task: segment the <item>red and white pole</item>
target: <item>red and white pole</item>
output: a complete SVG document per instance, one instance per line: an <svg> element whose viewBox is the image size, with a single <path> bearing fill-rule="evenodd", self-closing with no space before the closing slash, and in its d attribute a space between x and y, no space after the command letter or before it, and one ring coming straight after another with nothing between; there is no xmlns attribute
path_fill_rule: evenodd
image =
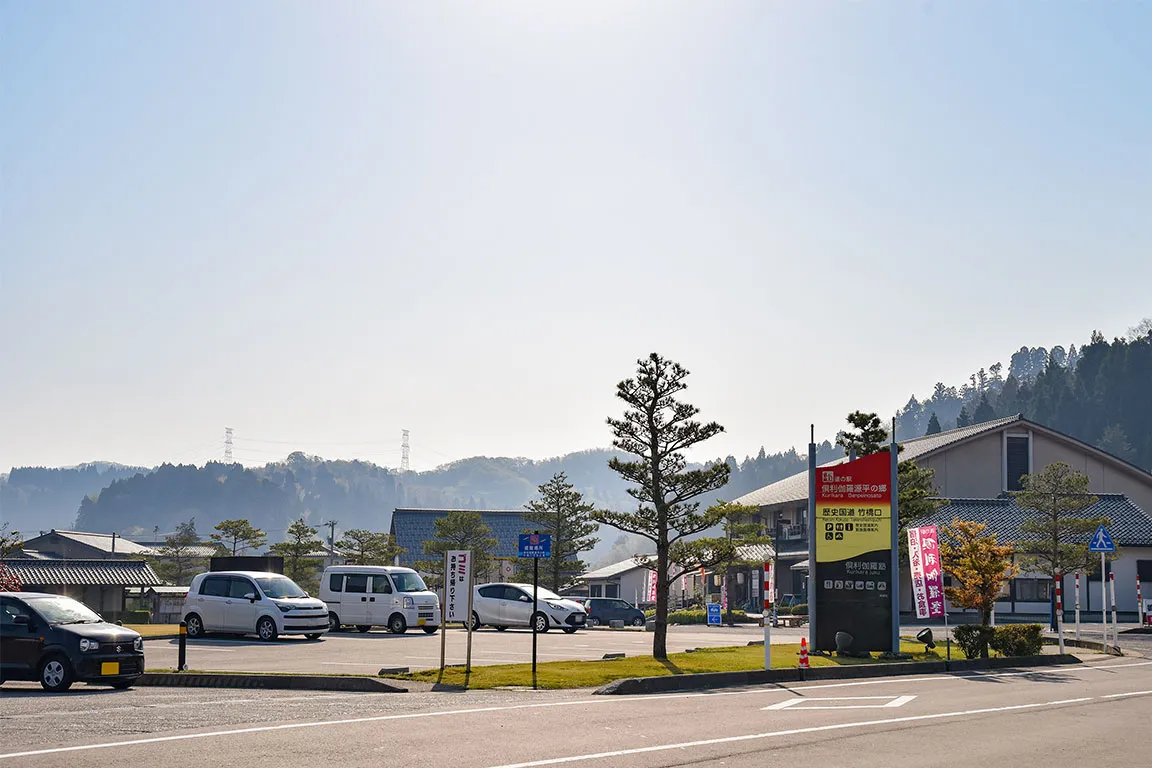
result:
<svg viewBox="0 0 1152 768"><path fill-rule="evenodd" d="M1075 573L1075 639L1079 642L1081 638L1080 611L1080 572Z"/></svg>
<svg viewBox="0 0 1152 768"><path fill-rule="evenodd" d="M1112 619L1113 629L1113 646L1119 647L1118 638L1118 627L1115 588L1115 576L1114 571L1109 574Z"/></svg>
<svg viewBox="0 0 1152 768"><path fill-rule="evenodd" d="M1138 622L1141 626L1145 623L1144 608L1141 589L1141 581L1139 575L1137 575L1136 580L1137 605L1138 609Z"/></svg>
<svg viewBox="0 0 1152 768"><path fill-rule="evenodd" d="M772 621L772 604L774 595L772 593L773 584L772 583L771 562L765 562L762 581L764 593L763 598L763 614L762 618L764 651L764 670L771 670L771 643L770 632Z"/></svg>
<svg viewBox="0 0 1152 768"><path fill-rule="evenodd" d="M1063 628L1063 613L1062 592L1063 574L1057 574L1057 578L1055 584L1055 607L1058 639L1059 653L1064 655L1065 651Z"/></svg>

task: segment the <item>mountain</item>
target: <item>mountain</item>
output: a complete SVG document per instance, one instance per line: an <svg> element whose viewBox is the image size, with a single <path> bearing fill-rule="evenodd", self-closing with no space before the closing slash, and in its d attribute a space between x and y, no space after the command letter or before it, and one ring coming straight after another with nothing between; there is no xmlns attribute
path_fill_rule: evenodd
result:
<svg viewBox="0 0 1152 768"><path fill-rule="evenodd" d="M98 493L113 482L151 471L145 468L127 466L109 462L94 462L66 468L26 467L12 468L9 473L0 478L0 521L10 522L13 529L24 531L26 535L53 528L70 528L74 522L81 499Z"/></svg>

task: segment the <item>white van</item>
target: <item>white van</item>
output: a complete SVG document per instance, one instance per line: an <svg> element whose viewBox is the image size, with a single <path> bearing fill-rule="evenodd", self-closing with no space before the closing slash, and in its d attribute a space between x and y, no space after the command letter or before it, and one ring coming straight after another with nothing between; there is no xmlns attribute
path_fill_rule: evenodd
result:
<svg viewBox="0 0 1152 768"><path fill-rule="evenodd" d="M386 626L392 633L403 634L410 626L419 626L426 634L435 634L441 622L441 612L437 595L428 590L420 575L410 568L383 566L363 566L346 565L326 567L321 578L320 597L327 606L330 631L338 631L342 625L353 625L361 632L368 632L372 626Z"/></svg>
<svg viewBox="0 0 1152 768"><path fill-rule="evenodd" d="M327 611L322 601L311 597L292 580L281 574L270 572L225 571L200 574L193 578L182 610L189 638L199 637L208 631L258 635L261 640L272 641L282 634L303 634L310 640L318 639L328 630Z"/></svg>

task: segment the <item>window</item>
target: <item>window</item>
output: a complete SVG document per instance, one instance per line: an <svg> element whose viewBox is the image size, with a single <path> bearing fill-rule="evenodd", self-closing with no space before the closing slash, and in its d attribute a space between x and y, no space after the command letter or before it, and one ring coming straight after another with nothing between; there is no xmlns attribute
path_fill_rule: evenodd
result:
<svg viewBox="0 0 1152 768"><path fill-rule="evenodd" d="M1006 466L1007 472L1006 481L1007 491L1018 491L1022 489L1021 480L1022 476L1029 474L1030 468L1029 456L1030 452L1029 440L1028 436L1007 436L1006 441Z"/></svg>
<svg viewBox="0 0 1152 768"><path fill-rule="evenodd" d="M615 600L612 604L614 608L621 609L630 609L633 607L626 602L622 600Z"/></svg>
<svg viewBox="0 0 1152 768"><path fill-rule="evenodd" d="M418 573L398 571L400 572L393 572L390 577L394 583L397 591L407 593L427 591L427 587Z"/></svg>
<svg viewBox="0 0 1152 768"><path fill-rule="evenodd" d="M1052 589L1052 581L1048 579L1015 579L1016 591L1016 600L1022 602L1047 602L1051 599Z"/></svg>
<svg viewBox="0 0 1152 768"><path fill-rule="evenodd" d="M11 627L16 625L15 616L30 616L28 609L20 603L11 598L0 598L0 624Z"/></svg>
<svg viewBox="0 0 1152 768"><path fill-rule="evenodd" d="M611 583L605 585L605 597L615 598L619 596L619 592L620 588L619 584Z"/></svg>
<svg viewBox="0 0 1152 768"><path fill-rule="evenodd" d="M246 594L259 594L254 585L248 579L233 577L230 581L230 587L229 596L233 598L244 598Z"/></svg>
<svg viewBox="0 0 1152 768"><path fill-rule="evenodd" d="M345 592L352 593L367 593L368 589L368 576L361 574L348 574L345 578Z"/></svg>
<svg viewBox="0 0 1152 768"><path fill-rule="evenodd" d="M504 587L500 585L488 585L479 589L479 596L490 599L504 599Z"/></svg>
<svg viewBox="0 0 1152 768"><path fill-rule="evenodd" d="M343 574L331 574L330 577L329 587L332 592L342 592Z"/></svg>
<svg viewBox="0 0 1152 768"><path fill-rule="evenodd" d="M590 597L594 597L598 598L602 596L602 585L589 585L589 593Z"/></svg>
<svg viewBox="0 0 1152 768"><path fill-rule="evenodd" d="M375 594L392 594L392 586L387 575L376 575L372 577L372 592Z"/></svg>
<svg viewBox="0 0 1152 768"><path fill-rule="evenodd" d="M228 596L229 592L229 585L231 580L227 577L206 577L201 584L200 589L200 594L207 596Z"/></svg>

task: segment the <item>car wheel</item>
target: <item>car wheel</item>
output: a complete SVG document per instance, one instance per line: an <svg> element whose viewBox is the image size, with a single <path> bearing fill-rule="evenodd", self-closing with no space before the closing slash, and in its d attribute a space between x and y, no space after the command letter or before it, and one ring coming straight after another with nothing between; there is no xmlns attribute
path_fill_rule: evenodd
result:
<svg viewBox="0 0 1152 768"><path fill-rule="evenodd" d="M341 628L339 617L334 612L330 612L328 618L330 632L339 632Z"/></svg>
<svg viewBox="0 0 1152 768"><path fill-rule="evenodd" d="M276 640L278 633L275 623L270 617L265 616L258 621L256 627L256 633L262 641L269 642Z"/></svg>
<svg viewBox="0 0 1152 768"><path fill-rule="evenodd" d="M590 627L596 627L600 625L600 620L596 617L589 617L586 624Z"/></svg>
<svg viewBox="0 0 1152 768"><path fill-rule="evenodd" d="M367 633L371 630L371 625L356 625L356 629L361 633Z"/></svg>
<svg viewBox="0 0 1152 768"><path fill-rule="evenodd" d="M423 630L426 634L431 635L436 634L439 628L438 626L424 626Z"/></svg>
<svg viewBox="0 0 1152 768"><path fill-rule="evenodd" d="M192 613L187 616L185 620L186 626L186 636L190 638L197 638L202 637L205 633L203 623L201 618L198 614Z"/></svg>
<svg viewBox="0 0 1152 768"><path fill-rule="evenodd" d="M478 629L482 626L479 618L478 613L474 611L472 614L472 618L470 630L474 631Z"/></svg>
<svg viewBox="0 0 1152 768"><path fill-rule="evenodd" d="M508 629L508 627L506 626L494 626L494 627L498 632L502 632Z"/></svg>
<svg viewBox="0 0 1152 768"><path fill-rule="evenodd" d="M547 616L542 613L537 613L533 619L533 627L537 633L545 633L548 631L550 622Z"/></svg>
<svg viewBox="0 0 1152 768"><path fill-rule="evenodd" d="M577 627L564 627L563 632L567 634L573 634L577 631Z"/></svg>
<svg viewBox="0 0 1152 768"><path fill-rule="evenodd" d="M645 625L645 618L637 616L639 617L634 617L631 623L633 627L641 627Z"/></svg>
<svg viewBox="0 0 1152 768"><path fill-rule="evenodd" d="M404 634L407 630L407 624L404 616L398 613L394 613L390 618L388 624L389 631L394 634Z"/></svg>
<svg viewBox="0 0 1152 768"><path fill-rule="evenodd" d="M129 688L136 683L138 678L131 678L133 679L116 681L111 683L111 687L118 690L124 690Z"/></svg>
<svg viewBox="0 0 1152 768"><path fill-rule="evenodd" d="M323 633L309 633L305 635L306 639L313 641L319 640Z"/></svg>
<svg viewBox="0 0 1152 768"><path fill-rule="evenodd" d="M51 692L62 692L68 690L72 684L74 675L71 665L63 655L51 655L44 659L39 665L39 679L43 688Z"/></svg>

